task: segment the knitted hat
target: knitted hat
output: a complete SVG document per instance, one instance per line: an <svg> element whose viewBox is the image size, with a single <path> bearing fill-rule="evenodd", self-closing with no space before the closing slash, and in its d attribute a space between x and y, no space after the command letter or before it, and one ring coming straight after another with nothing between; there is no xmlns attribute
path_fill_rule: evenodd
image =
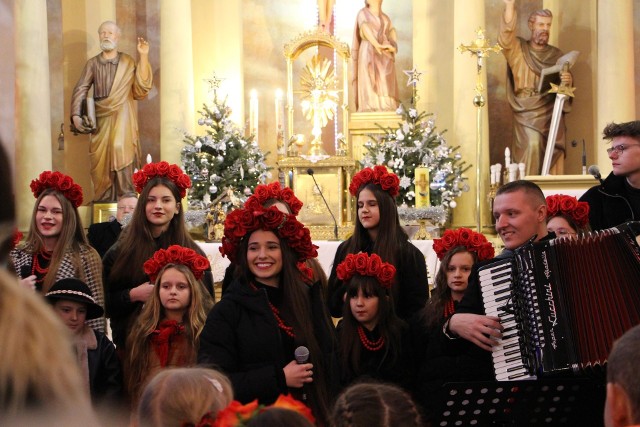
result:
<svg viewBox="0 0 640 427"><path fill-rule="evenodd" d="M55 304L56 301L61 300L68 300L81 303L86 304L87 310L86 320L89 320L101 317L104 313L103 309L100 305L96 304L89 288L84 282L76 278L67 278L57 281L45 295L51 304Z"/></svg>

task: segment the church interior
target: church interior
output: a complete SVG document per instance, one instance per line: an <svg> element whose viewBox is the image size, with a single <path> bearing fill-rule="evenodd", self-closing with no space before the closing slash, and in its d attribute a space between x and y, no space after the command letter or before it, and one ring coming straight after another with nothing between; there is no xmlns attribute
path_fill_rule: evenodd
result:
<svg viewBox="0 0 640 427"><path fill-rule="evenodd" d="M154 85L146 98L136 103L142 157L180 164L186 135L203 133L198 121L203 105L212 103L213 92L230 107L230 119L247 135L253 136L271 169L270 181L279 179L293 186L313 187L306 166L317 166L320 181L359 169L367 143L385 128L396 129L402 118L396 111L358 112L354 106L352 50L355 17L363 1L334 1L329 13L320 10L328 2L312 0L268 1L245 0L172 2L109 0L101 2L64 0L14 2L0 1L3 39L0 90L4 101L0 119L0 138L13 163L19 228L27 229L32 202L27 185L41 170L57 170L69 174L84 188L86 210L82 211L87 224L96 218L91 208L92 186L88 168L89 135L74 135L70 128L70 98L86 60L100 52L96 28L106 20L116 21L122 30L118 49L135 57L137 36L147 40ZM506 96L506 59L500 52L489 52L480 62L475 54L461 51L460 46L473 44L482 28L488 45L496 45L503 6L503 0L416 0L381 4L396 30L398 47L395 62L400 104L424 113L469 168L463 173L468 189L457 198L448 221L453 226L479 227L486 232L492 231L489 205L490 165L505 163L505 148L511 147L513 115ZM531 176L547 191L579 193L594 184L593 176L585 175L585 166L598 165L605 176L611 170L600 132L607 123L634 120L640 102L637 89L640 70L640 33L633 24L640 13L640 1L569 0L517 0L519 36L528 37L527 18L530 12L545 7L553 12L549 43L565 52L578 51L579 55L571 70L575 89L570 112L565 115L566 131L563 175ZM318 138L312 135L314 124L305 116L301 102L303 70L315 55L327 59L332 72L336 106ZM312 164L299 156L315 150L331 157ZM348 203L336 203L340 223L348 220L351 213ZM326 215L310 216L308 223L328 221ZM486 100L481 108L473 104L477 92ZM288 179L291 172L300 178L296 186ZM411 71L419 73L412 84ZM283 150L295 149L297 156Z"/></svg>

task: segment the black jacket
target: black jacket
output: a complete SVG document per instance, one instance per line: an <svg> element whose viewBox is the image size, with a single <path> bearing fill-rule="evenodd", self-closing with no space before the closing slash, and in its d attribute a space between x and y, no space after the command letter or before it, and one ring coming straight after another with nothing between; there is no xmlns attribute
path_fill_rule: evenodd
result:
<svg viewBox="0 0 640 427"><path fill-rule="evenodd" d="M254 290L245 283L234 280L221 300L214 306L209 314L200 338L198 357L198 364L214 365L228 375L233 385L235 398L244 404L257 398L260 403L268 404L274 401L279 394L286 394L290 392L286 384L283 368L294 359L294 354L284 343L274 315L269 306L269 300L265 289ZM330 372L335 363L331 358L335 357L335 342L333 330L314 325L314 330L323 354L319 356L311 354L309 360L312 364L315 357L322 357ZM312 312L308 315L313 319L318 319L324 311L319 286L312 286L310 290ZM336 378L334 373L327 376Z"/></svg>
<svg viewBox="0 0 640 427"><path fill-rule="evenodd" d="M407 321L418 311L424 307L428 299L428 284L427 269L424 255L417 247L407 240L399 250L396 256L396 280L397 286L392 287L396 312L401 319ZM347 287L337 277L336 268L347 256L347 241L344 241L337 249L328 283L329 287L328 304L330 312L333 317L342 317L343 303L343 297ZM370 253L366 248L362 250Z"/></svg>
<svg viewBox="0 0 640 427"><path fill-rule="evenodd" d="M89 371L89 378L91 395L93 403L121 403L123 396L123 383L121 363L117 355L114 344L109 340L105 334L94 330L97 341L97 347L95 350L87 349L87 356Z"/></svg>
<svg viewBox="0 0 640 427"><path fill-rule="evenodd" d="M590 207L589 218L590 225L593 230L600 230L616 226L628 221L636 220L640 220L640 212L634 210L629 199L629 192L625 183L626 177L622 176L616 176L611 172L604 181L603 185L598 185L590 188L586 193L581 196L579 200L588 203Z"/></svg>
<svg viewBox="0 0 640 427"><path fill-rule="evenodd" d="M106 222L96 223L89 226L87 237L92 247L94 247L102 259L108 250L117 240L121 232L122 228L121 224L118 221L115 220Z"/></svg>

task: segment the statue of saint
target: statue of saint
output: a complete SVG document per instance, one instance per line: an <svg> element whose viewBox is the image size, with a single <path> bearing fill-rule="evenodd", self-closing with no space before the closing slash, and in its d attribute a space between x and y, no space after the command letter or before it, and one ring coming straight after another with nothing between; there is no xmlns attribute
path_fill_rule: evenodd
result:
<svg viewBox="0 0 640 427"><path fill-rule="evenodd" d="M389 17L381 10L382 0L365 0L365 7L358 12L353 38L352 51L353 68L352 73L352 86L355 97L356 112L383 111L395 111L399 105L398 98L398 87L395 66L395 56L397 52L396 32Z"/></svg>
<svg viewBox="0 0 640 427"><path fill-rule="evenodd" d="M556 95L547 91L539 93L538 88L542 69L556 65L563 52L559 49L548 44L550 27L552 22L552 13L547 9L535 11L529 16L528 25L532 35L528 41L515 35L516 31L517 14L515 10L514 0L503 0L505 4L498 40L508 64L507 87L507 97L514 114L514 144L512 151L515 162L525 164L526 175L539 175L541 171ZM555 143L555 147L551 163L551 174L562 174L564 169L565 145L565 121L561 118ZM561 82L571 86L573 77L569 71L560 73ZM564 112L570 111L570 103L565 103Z"/></svg>
<svg viewBox="0 0 640 427"><path fill-rule="evenodd" d="M71 113L72 129L81 133L90 133L90 163L95 202L113 202L123 193L135 191L132 181L133 170L141 166L141 153L139 140L137 114L135 101L146 97L152 86L152 70L148 60L149 44L142 38L138 37L137 50L140 58L137 65L132 57L117 50L121 30L113 21L106 21L99 26L98 33L102 52L88 60L74 89L71 102ZM82 105L92 85L97 125L95 130L82 119Z"/></svg>

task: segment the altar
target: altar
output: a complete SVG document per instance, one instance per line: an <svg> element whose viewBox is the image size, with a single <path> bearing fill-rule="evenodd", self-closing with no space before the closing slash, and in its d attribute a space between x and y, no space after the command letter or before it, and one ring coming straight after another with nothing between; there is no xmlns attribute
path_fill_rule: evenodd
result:
<svg viewBox="0 0 640 427"><path fill-rule="evenodd" d="M216 242L213 243L199 242L198 243L207 256L211 264L214 281L216 283L222 282L226 268L229 264L229 260L221 255L219 249L222 243ZM429 284L432 288L435 275L439 266L439 261L433 249L433 240L412 240L411 242L424 254L428 272L428 278ZM337 248L341 242L339 241L332 241L318 240L313 242L318 246L318 256L317 258L326 274L329 277Z"/></svg>

